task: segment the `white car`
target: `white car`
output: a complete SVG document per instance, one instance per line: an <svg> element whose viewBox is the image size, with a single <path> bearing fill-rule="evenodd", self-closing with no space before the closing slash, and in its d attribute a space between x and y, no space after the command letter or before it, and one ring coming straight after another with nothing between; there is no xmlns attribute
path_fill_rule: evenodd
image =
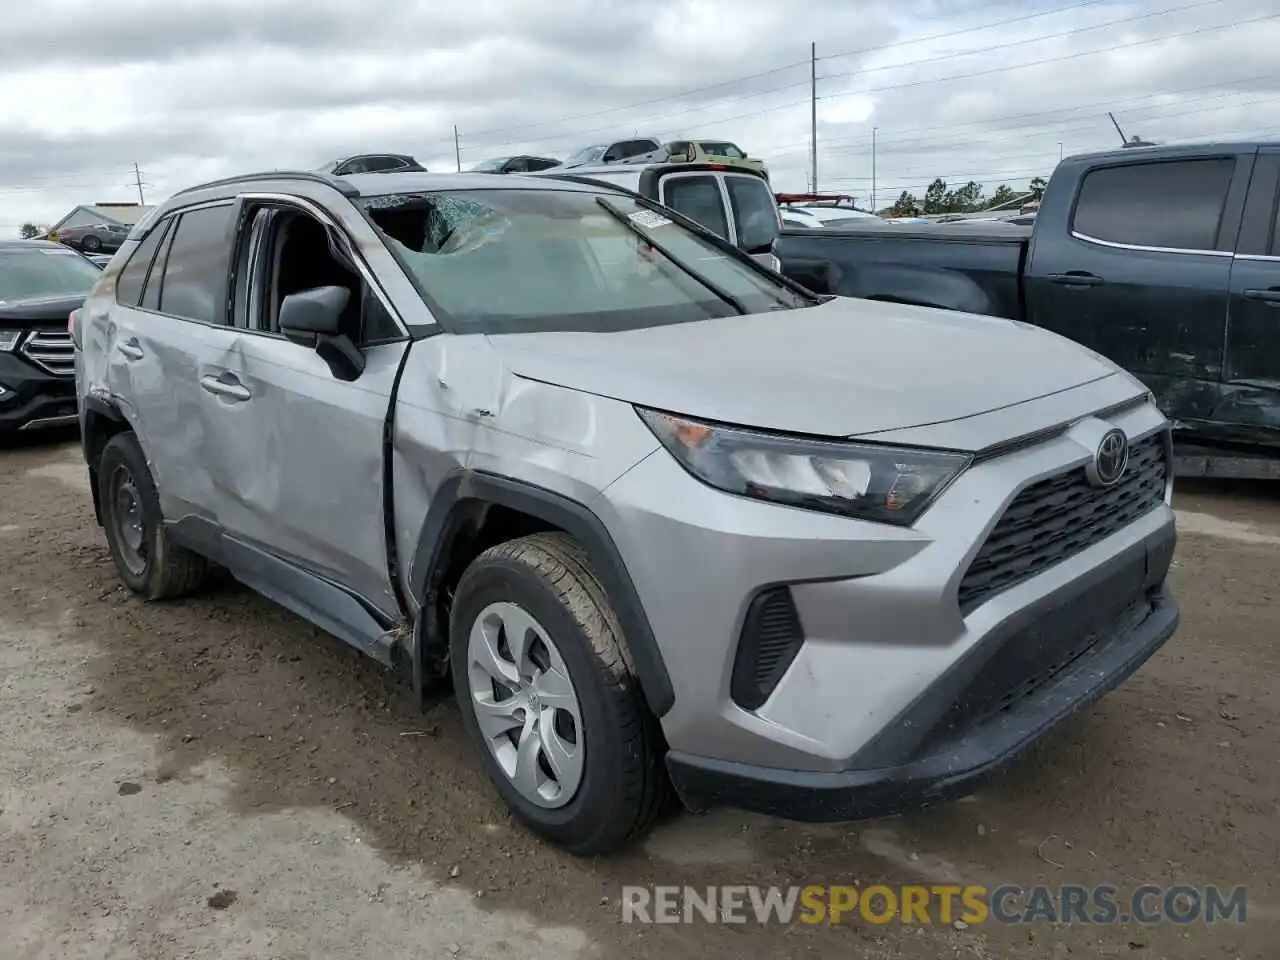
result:
<svg viewBox="0 0 1280 960"><path fill-rule="evenodd" d="M877 215L847 207L795 206L785 206L780 210L784 227L834 228L854 222L882 221Z"/></svg>

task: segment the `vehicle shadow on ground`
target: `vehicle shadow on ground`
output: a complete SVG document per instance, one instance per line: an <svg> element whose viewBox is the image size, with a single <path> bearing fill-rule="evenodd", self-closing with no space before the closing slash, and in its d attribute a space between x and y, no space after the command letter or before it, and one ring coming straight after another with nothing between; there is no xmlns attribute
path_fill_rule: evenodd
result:
<svg viewBox="0 0 1280 960"><path fill-rule="evenodd" d="M419 712L404 688L371 661L237 584L222 582L184 601L144 605L121 586L87 504L51 522L40 549L57 551L63 563L38 584L19 574L8 577L18 590L65 597L75 614L63 620L64 634L102 650L87 666L93 689L86 709L159 738L160 764L139 775L162 786L193 776L204 761L215 758L230 767L235 784L228 802L243 816L307 807L340 811L392 862L421 865L429 875L479 894L482 908L527 911L543 923L579 926L599 941L605 957L744 955L742 932L750 930L757 955L787 956L812 951L844 955L1009 957L1049 955L1047 937L1096 953L1099 933L1078 928L981 928L877 926L858 919L838 926L685 925L620 928L619 896L623 885L956 883L1123 882L1116 873L1147 879L1170 873L1142 824L1188 822L1213 813L1215 798L1189 803L1173 758L1143 749L1133 721L1168 695L1158 682L1142 677L1069 726L976 798L908 816L857 824L806 826L729 812L674 816L633 849L607 860L581 861L546 846L515 824L484 779L451 701L443 698ZM1128 940L1153 944L1178 933L1156 930ZM1168 838L1193 853L1206 841L1202 831L1192 839Z"/></svg>

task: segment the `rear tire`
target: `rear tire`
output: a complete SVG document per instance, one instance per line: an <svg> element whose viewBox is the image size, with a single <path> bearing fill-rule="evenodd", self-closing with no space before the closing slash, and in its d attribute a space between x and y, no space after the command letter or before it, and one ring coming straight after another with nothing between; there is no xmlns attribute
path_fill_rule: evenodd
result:
<svg viewBox="0 0 1280 960"><path fill-rule="evenodd" d="M209 567L206 559L172 542L164 526L155 485L139 443L132 432L115 434L106 445L99 459L97 473L103 524L111 554L122 580L131 591L149 600L176 598L191 592L200 586Z"/></svg>
<svg viewBox="0 0 1280 960"><path fill-rule="evenodd" d="M88 235L82 240L81 245L82 249L87 252L94 253L98 252L101 248L102 244L99 238L92 235Z"/></svg>
<svg viewBox="0 0 1280 960"><path fill-rule="evenodd" d="M451 623L451 667L461 716L491 781L515 816L536 834L579 856L609 854L645 833L661 810L668 792L660 731L627 664L620 625L580 545L563 533L542 533L500 544L482 553L464 573L455 595ZM499 673L509 681L507 687L493 679Z"/></svg>

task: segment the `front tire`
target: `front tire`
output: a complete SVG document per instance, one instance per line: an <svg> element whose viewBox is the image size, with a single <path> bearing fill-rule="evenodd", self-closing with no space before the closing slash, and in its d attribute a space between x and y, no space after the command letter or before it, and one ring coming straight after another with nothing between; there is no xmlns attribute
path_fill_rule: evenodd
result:
<svg viewBox="0 0 1280 960"><path fill-rule="evenodd" d="M172 542L164 526L156 489L140 445L131 431L113 436L103 449L97 471L103 525L111 554L122 580L129 589L149 600L176 598L196 590L203 580L209 565L204 558Z"/></svg>
<svg viewBox="0 0 1280 960"><path fill-rule="evenodd" d="M515 816L537 834L575 854L587 856L610 853L646 832L661 808L667 790L659 730L625 661L622 630L583 550L568 535L547 532L500 544L482 553L464 573L455 595L451 624L451 665L461 716L491 781Z"/></svg>

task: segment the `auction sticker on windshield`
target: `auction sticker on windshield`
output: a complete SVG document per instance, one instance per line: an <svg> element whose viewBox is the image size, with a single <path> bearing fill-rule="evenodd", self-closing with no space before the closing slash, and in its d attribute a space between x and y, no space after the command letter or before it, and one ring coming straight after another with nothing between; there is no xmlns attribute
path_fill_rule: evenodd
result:
<svg viewBox="0 0 1280 960"><path fill-rule="evenodd" d="M647 210L641 210L629 215L629 219L637 225L645 228L652 229L667 225L673 221L658 213Z"/></svg>

